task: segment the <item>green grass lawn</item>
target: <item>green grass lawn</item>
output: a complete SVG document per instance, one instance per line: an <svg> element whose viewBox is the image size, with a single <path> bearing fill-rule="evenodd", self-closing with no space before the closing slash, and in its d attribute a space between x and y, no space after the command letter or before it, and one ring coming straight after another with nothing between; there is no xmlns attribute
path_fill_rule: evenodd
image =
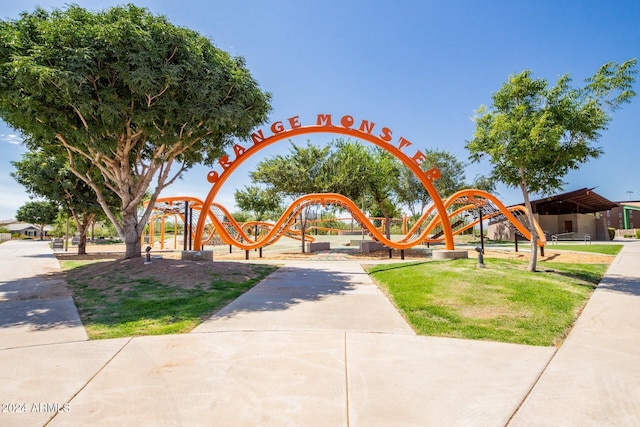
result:
<svg viewBox="0 0 640 427"><path fill-rule="evenodd" d="M527 262L504 259L485 259L487 268L476 268L477 261L471 258L450 261L379 265L368 269L371 275L390 296L392 300L418 334L505 342L544 346L557 345L561 343L594 289L607 269L607 264L540 263L538 272L533 273L526 271Z"/></svg>
<svg viewBox="0 0 640 427"><path fill-rule="evenodd" d="M620 252L624 245L618 244L582 244L564 243L552 244L548 242L546 246L546 250L564 250L580 252L585 252L602 254L609 255L616 255Z"/></svg>
<svg viewBox="0 0 640 427"><path fill-rule="evenodd" d="M227 272L224 277L212 272L207 279L189 283L189 271L184 272L184 280L179 281L174 277L167 279L159 275L149 274L149 277L139 277L133 273L134 270L117 262L110 262L109 268L101 268L98 274L91 268L101 267L94 261L61 261L61 265L65 272L84 326L90 339L100 339L146 335L154 335L189 332L203 321L206 317L229 303L252 287L278 267L254 264L237 264L237 268L243 268L242 273Z"/></svg>

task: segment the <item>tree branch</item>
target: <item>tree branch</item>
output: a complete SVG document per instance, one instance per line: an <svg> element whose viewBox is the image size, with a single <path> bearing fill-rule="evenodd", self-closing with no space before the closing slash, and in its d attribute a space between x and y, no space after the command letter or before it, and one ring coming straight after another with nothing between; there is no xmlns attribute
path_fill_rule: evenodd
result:
<svg viewBox="0 0 640 427"><path fill-rule="evenodd" d="M82 122L85 129L89 131L89 127L81 112L72 104L69 104L76 113Z"/></svg>

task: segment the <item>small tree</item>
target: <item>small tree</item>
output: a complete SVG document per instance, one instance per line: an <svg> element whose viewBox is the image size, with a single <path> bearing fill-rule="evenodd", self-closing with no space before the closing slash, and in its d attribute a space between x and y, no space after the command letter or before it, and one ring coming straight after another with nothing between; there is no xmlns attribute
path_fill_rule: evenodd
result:
<svg viewBox="0 0 640 427"><path fill-rule="evenodd" d="M160 192L196 163L214 164L234 138L247 138L254 127L265 122L270 108L270 96L262 92L248 71L242 58L235 58L212 45L210 40L190 30L172 25L165 18L133 5L118 7L95 13L73 5L64 10L24 12L16 21L0 21L0 118L23 133L30 149L55 145L65 150L71 171L83 180L96 194L98 201L126 244L125 258L141 257L141 234ZM119 213L111 208L104 193L105 187L120 198ZM99 184L78 163L90 163L101 172L102 180ZM151 188L151 199L146 209L138 214L146 190Z"/></svg>
<svg viewBox="0 0 640 427"><path fill-rule="evenodd" d="M396 188L401 169L401 163L390 153L378 147L366 146L359 141L345 140L336 140L335 145L335 150L330 159L333 180L332 185L333 191L344 195L352 200L357 204L360 199L364 199L363 210L368 210L375 216L384 216L386 235L390 239L391 219L399 213L396 197Z"/></svg>
<svg viewBox="0 0 640 427"><path fill-rule="evenodd" d="M250 175L253 182L261 183L268 186L267 192L279 193L292 198L296 198L310 193L331 192L331 183L327 166L330 153L330 146L318 147L308 142L305 147L291 143L290 155L280 155L261 161ZM304 243L304 236L309 206L301 216L301 230L303 234L302 252L305 252Z"/></svg>
<svg viewBox="0 0 640 427"><path fill-rule="evenodd" d="M400 213L395 197L394 189L399 177L401 164L393 155L380 148L376 147L368 151L370 155L367 167L368 172L365 186L373 202L374 206L372 210L375 215L380 214L384 217L385 225L385 232L387 239L390 239L391 229L391 219Z"/></svg>
<svg viewBox="0 0 640 427"><path fill-rule="evenodd" d="M437 166L441 173L441 177L433 182L434 186L438 192L439 196L444 199L459 190L466 187L465 180L465 163L457 159L455 155L446 150L432 149L424 149L426 160L421 164L421 168L425 171ZM403 166L400 171L400 177L397 182L395 190L398 196L398 202L407 205L413 217L420 216L432 200L431 196L423 185L408 167Z"/></svg>
<svg viewBox="0 0 640 427"><path fill-rule="evenodd" d="M282 203L280 195L272 189L263 189L257 186L245 186L244 190L235 190L234 195L235 201L237 206L244 211L253 212L254 216L257 221L263 221L274 214L278 214L282 212L281 205Z"/></svg>
<svg viewBox="0 0 640 427"><path fill-rule="evenodd" d="M96 216L100 215L103 211L95 193L87 184L69 169L65 153L59 150L57 155L52 152L46 153L42 150L25 152L21 160L11 164L17 169L11 175L32 194L60 204L65 210L65 218L70 212L79 232L78 255L85 254L87 233ZM103 188L102 192L107 202L112 209L116 209L118 205L118 198L107 189ZM92 178L96 184L101 183L101 176L95 169ZM91 175L90 171L85 167L84 174Z"/></svg>
<svg viewBox="0 0 640 427"><path fill-rule="evenodd" d="M40 226L40 240L43 240L44 236L44 227L48 224L53 223L56 219L59 209L54 203L47 201L32 201L34 202L29 202L22 206L17 210L16 217L18 221L30 223Z"/></svg>
<svg viewBox="0 0 640 427"><path fill-rule="evenodd" d="M560 76L555 86L549 87L545 79L533 79L531 71L524 71L511 77L493 97L492 108L481 107L475 116L476 128L473 140L469 141L466 146L474 162L486 156L492 165L491 177L511 187L520 187L526 207L529 212L528 219L531 235L531 257L528 269L535 272L537 260L537 236L533 227L534 220L529 197L529 193L548 193L562 188L563 178L570 170L577 169L585 162L602 154L602 149L591 145L598 140L601 131L606 129L611 117L609 113L630 101L635 94L632 88L635 81L636 63L635 58L619 65L612 62L603 65L587 82L586 86L579 88L571 88L569 75Z"/></svg>
<svg viewBox="0 0 640 427"><path fill-rule="evenodd" d="M491 179L491 178L481 174L475 176L473 182L468 187L485 191L491 194L496 195L496 184L495 180Z"/></svg>

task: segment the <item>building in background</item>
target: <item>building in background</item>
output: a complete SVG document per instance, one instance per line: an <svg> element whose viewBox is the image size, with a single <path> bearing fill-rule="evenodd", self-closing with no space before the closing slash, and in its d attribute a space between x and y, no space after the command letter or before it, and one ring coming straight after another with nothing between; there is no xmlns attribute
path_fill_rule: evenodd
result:
<svg viewBox="0 0 640 427"><path fill-rule="evenodd" d="M40 238L40 227L29 223L20 222L15 220L4 220L0 222L0 226L7 228L12 236L16 235L35 238ZM44 227L44 234L43 238L47 238L49 234L52 229L52 227L48 225Z"/></svg>
<svg viewBox="0 0 640 427"><path fill-rule="evenodd" d="M593 188L583 188L578 190L559 194L531 201L534 216L547 236L547 240L551 240L552 235L567 233L578 233L591 235L591 240L609 240L608 228L616 228L616 235L620 237L626 234L635 235L635 228L640 228L640 202L613 202L596 193ZM514 240L514 230L508 221L497 221L489 222L487 234L488 238L496 240Z"/></svg>

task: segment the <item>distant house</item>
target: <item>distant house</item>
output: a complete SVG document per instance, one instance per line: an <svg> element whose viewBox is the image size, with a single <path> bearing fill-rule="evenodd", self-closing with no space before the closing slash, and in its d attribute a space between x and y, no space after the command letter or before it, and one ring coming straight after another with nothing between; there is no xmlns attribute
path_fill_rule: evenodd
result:
<svg viewBox="0 0 640 427"><path fill-rule="evenodd" d="M531 201L534 216L549 240L552 235L572 232L589 234L592 240L609 240L607 228L633 228L632 224L617 220L618 210L621 220L624 216L623 211L629 216L634 209L640 211L640 203L638 203L637 209L623 208L620 203L611 201L596 193L593 188L584 188ZM487 237L499 240L513 240L513 227L506 221L489 223ZM637 218L636 225L640 224L640 212L636 212Z"/></svg>
<svg viewBox="0 0 640 427"><path fill-rule="evenodd" d="M14 220L7 220L5 221L0 221L0 226L6 227L12 235L18 235L35 238L40 238L40 227L36 225L28 223L21 222ZM52 229L51 226L46 225L44 228L44 234L43 238L47 238Z"/></svg>

